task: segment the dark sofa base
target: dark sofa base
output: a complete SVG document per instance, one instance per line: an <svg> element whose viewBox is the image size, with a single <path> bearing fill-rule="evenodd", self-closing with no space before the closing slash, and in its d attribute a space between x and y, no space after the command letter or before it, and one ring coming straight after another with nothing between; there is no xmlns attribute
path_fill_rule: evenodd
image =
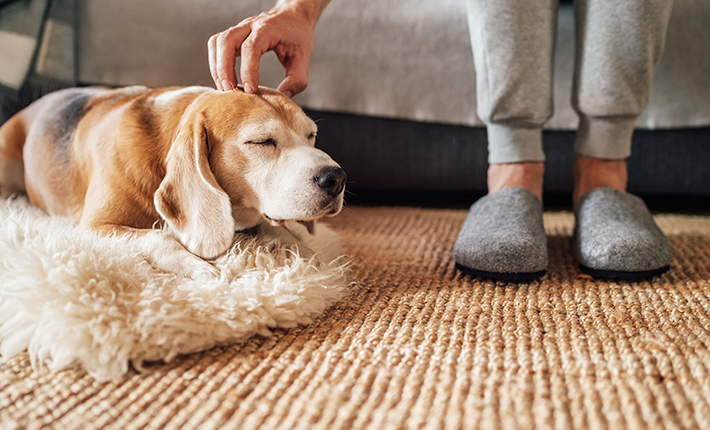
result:
<svg viewBox="0 0 710 430"><path fill-rule="evenodd" d="M348 188L353 191L432 191L484 193L486 189L487 141L485 128L459 126L380 118L357 115L308 110L307 112L319 125L318 147L329 153L348 172ZM637 130L633 136L632 156L629 160L629 191L642 195L710 196L710 127L703 128L668 130ZM545 131L543 136L546 158L545 193L570 193L572 189L573 144L575 133L571 131Z"/></svg>

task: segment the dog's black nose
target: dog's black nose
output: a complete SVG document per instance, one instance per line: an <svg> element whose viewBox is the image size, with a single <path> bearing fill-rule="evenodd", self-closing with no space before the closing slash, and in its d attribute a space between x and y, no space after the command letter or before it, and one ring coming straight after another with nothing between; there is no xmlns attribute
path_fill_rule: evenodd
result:
<svg viewBox="0 0 710 430"><path fill-rule="evenodd" d="M344 189L347 176L344 170L339 167L328 167L323 169L314 176L313 179L319 187L326 191L330 196L335 196L341 193Z"/></svg>

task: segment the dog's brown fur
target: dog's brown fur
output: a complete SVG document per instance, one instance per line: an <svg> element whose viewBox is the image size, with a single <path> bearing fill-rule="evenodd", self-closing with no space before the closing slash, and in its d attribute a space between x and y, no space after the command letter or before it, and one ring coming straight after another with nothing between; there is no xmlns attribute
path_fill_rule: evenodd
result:
<svg viewBox="0 0 710 430"><path fill-rule="evenodd" d="M164 222L187 249L202 258L212 258L225 251L231 244L235 229L252 227L267 219L275 226L289 219L311 220L323 215L337 213L342 206L342 188L327 193L312 181L321 169L341 169L331 158L313 147L317 127L289 98L276 91L263 88L255 95L248 95L240 90L222 92L200 87L149 89L142 86L112 90L95 88L68 89L47 95L13 117L0 128L0 187L3 195L26 192L32 203L52 214L71 216L79 225L106 234L142 234Z"/></svg>

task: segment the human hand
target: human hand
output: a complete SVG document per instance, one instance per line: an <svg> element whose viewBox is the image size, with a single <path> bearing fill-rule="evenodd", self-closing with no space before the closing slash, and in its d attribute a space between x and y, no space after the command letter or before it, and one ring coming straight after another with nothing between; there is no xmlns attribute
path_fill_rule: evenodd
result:
<svg viewBox="0 0 710 430"><path fill-rule="evenodd" d="M261 56L269 50L273 50L286 71L286 76L277 89L291 97L301 92L307 87L309 62L313 52L313 35L316 22L328 0L281 0L274 8L257 16L245 19L237 25L212 36L208 43L210 71L217 88L224 91L234 89L238 83L235 71L236 57L241 56L240 74L245 92L251 94L257 91L259 83L259 67Z"/></svg>

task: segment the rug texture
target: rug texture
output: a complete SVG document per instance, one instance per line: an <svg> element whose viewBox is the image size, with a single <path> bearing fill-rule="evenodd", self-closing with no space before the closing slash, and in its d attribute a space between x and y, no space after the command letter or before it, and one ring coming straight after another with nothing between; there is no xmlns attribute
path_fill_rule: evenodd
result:
<svg viewBox="0 0 710 430"><path fill-rule="evenodd" d="M537 281L522 283L495 282L465 276L455 270L450 251L467 212L463 210L350 207L328 223L342 238L344 248L353 259L352 275L356 283L346 296L309 325L273 329L270 336L255 335L245 342L180 356L167 363L146 364L141 372L131 368L119 379L102 383L76 366L58 373L32 369L30 354L23 352L0 365L0 428L125 429L710 429L710 216L656 215L657 223L668 236L674 255L670 271L659 278L637 282L613 282L591 279L578 271L572 244L573 215L566 212L544 214L550 254L548 273Z"/></svg>
<svg viewBox="0 0 710 430"><path fill-rule="evenodd" d="M269 335L271 329L309 323L344 295L348 285L346 260L337 257L342 250L336 235L323 225L313 237L301 225L291 225L317 255L308 259L301 257L297 247L266 247L256 238L240 235L229 252L214 262L220 274L211 278L195 280L177 276L161 268L144 242L123 237L102 237L77 228L70 219L50 216L20 200L0 200L0 354L7 359L27 350L34 368L38 370L44 366L54 372L78 365L99 381L118 378L127 373L130 362L139 369L145 361L172 360L176 355L200 351L216 346L241 342L256 334Z"/></svg>

